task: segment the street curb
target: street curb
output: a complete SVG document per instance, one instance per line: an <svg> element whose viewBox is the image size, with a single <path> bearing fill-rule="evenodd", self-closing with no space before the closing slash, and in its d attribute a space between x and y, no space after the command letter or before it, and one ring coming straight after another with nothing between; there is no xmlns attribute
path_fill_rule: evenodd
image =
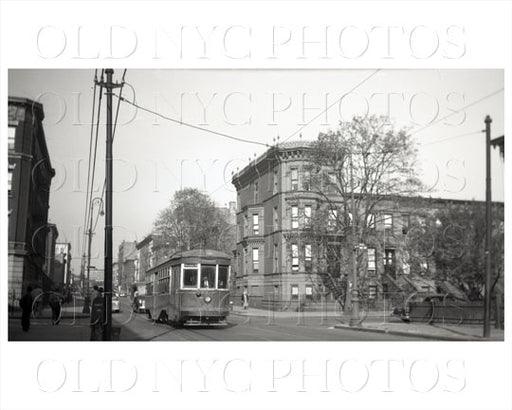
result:
<svg viewBox="0 0 512 410"><path fill-rule="evenodd" d="M272 314L252 314L254 313L247 314L239 312L230 312L230 315L236 315L242 317L254 317L267 318L272 317ZM320 318L318 317L330 318L337 317L334 315L330 315L322 316L322 314L317 314L319 315L309 315L301 316L299 317L310 318ZM279 316L276 314L274 318L276 319L281 318L296 318L300 315ZM295 312L289 312L292 313L297 313Z"/></svg>
<svg viewBox="0 0 512 410"><path fill-rule="evenodd" d="M366 332L370 332L388 334L392 335L414 337L418 337L426 339L441 341L493 341L469 335L465 337L449 336L426 334L427 333L411 332L404 331L385 329L358 327L353 327L346 325L335 325L334 328L348 330L352 330Z"/></svg>

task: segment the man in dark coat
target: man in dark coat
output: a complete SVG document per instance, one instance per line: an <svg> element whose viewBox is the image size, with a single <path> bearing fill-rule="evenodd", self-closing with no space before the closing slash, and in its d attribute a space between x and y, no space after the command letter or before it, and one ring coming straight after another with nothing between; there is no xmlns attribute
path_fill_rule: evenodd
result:
<svg viewBox="0 0 512 410"><path fill-rule="evenodd" d="M21 319L22 327L23 331L28 332L30 325L30 316L32 311L33 299L31 294L32 290L32 286L28 286L26 294L22 297L20 301L20 305L22 310L22 315Z"/></svg>
<svg viewBox="0 0 512 410"><path fill-rule="evenodd" d="M62 295L60 294L56 291L52 291L50 296L50 300L49 301L52 312L52 324L57 325L59 324L61 316L61 311Z"/></svg>

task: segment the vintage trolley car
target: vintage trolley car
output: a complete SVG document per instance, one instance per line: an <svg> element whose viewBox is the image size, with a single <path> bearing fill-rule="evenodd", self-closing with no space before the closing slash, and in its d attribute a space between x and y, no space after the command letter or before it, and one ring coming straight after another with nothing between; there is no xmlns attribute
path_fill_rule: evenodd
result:
<svg viewBox="0 0 512 410"><path fill-rule="evenodd" d="M146 276L146 288L145 307L149 317L156 320L178 325L205 324L219 323L224 324L229 311L229 293L230 259L229 255L218 251L210 250L189 250L175 253L165 262L147 271Z"/></svg>

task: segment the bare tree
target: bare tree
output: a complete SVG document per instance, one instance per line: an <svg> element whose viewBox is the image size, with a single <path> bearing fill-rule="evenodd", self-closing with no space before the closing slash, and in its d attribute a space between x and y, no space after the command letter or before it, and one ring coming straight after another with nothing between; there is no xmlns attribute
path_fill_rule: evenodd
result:
<svg viewBox="0 0 512 410"><path fill-rule="evenodd" d="M418 176L417 153L413 140L405 129L397 130L390 124L388 118L371 116L369 117L356 117L350 122L340 122L338 129L320 134L311 147L309 165L306 171L309 175L311 189L319 195L319 204L311 225L318 247L319 257L328 261L324 264L328 274L341 278L346 277L352 265L351 257L355 244L365 244L373 233L379 217L379 211L383 203L399 197L416 195L424 189ZM358 266L363 262L362 254L358 253Z"/></svg>
<svg viewBox="0 0 512 410"><path fill-rule="evenodd" d="M163 236L165 242L169 243L170 247L177 250L187 250L200 248L224 250L229 252L232 245L226 243L226 233L229 225L225 217L212 201L209 196L196 189L188 188L176 192L169 206L161 211L154 224L155 232Z"/></svg>

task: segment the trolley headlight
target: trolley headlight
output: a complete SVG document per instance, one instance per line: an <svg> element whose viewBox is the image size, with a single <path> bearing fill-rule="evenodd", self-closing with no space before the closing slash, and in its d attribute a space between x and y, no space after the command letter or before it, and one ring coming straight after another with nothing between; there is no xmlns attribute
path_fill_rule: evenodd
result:
<svg viewBox="0 0 512 410"><path fill-rule="evenodd" d="M206 296L204 299L204 300L206 303L210 303L212 299L211 298L210 296Z"/></svg>

